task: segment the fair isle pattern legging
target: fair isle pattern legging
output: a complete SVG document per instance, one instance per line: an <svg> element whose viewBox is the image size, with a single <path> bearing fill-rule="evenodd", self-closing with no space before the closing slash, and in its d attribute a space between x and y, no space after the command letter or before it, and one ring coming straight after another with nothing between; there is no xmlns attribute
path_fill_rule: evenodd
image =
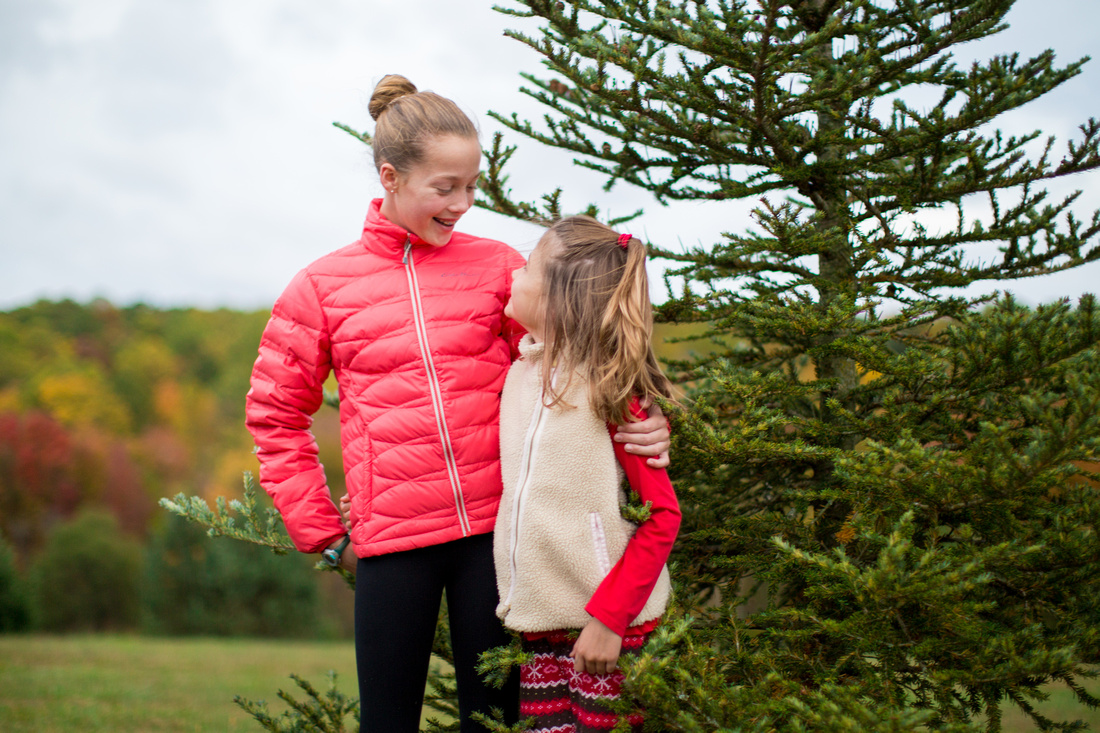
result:
<svg viewBox="0 0 1100 733"><path fill-rule="evenodd" d="M575 671L574 660L568 657L577 637L577 631L559 630L532 639L523 638L523 650L532 655L530 661L521 667L520 690L520 719L534 719L534 724L527 729L528 733L607 733L619 722L619 716L608 707L608 702L619 698L624 676L618 668L607 674L592 674ZM637 654L647 641L648 633L624 635L620 658ZM626 715L632 731L640 731L644 719L640 711Z"/></svg>

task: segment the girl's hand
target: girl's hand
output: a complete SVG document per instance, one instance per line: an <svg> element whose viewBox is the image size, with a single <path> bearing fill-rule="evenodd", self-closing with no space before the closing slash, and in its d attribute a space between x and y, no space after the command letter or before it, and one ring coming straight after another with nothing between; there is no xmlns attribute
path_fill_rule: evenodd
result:
<svg viewBox="0 0 1100 733"><path fill-rule="evenodd" d="M340 512L342 516L345 529L350 533L352 528L351 526L350 515L351 504L349 494L345 493L341 497L339 502L340 506Z"/></svg>
<svg viewBox="0 0 1100 733"><path fill-rule="evenodd" d="M354 552L352 544L350 542L344 549L341 555L340 564L342 568L350 573L354 576L356 573L358 562L358 558Z"/></svg>
<svg viewBox="0 0 1100 733"><path fill-rule="evenodd" d="M668 451L670 447L670 433L667 420L658 405L643 403L649 417L641 422L630 422L618 426L614 438L616 442L624 443L624 449L629 453L648 456L647 465L656 469L666 468L670 462Z"/></svg>
<svg viewBox="0 0 1100 733"><path fill-rule="evenodd" d="M621 650L622 638L599 620L593 618L582 631L569 656L574 659L576 672L587 672L591 674L606 674L614 671Z"/></svg>

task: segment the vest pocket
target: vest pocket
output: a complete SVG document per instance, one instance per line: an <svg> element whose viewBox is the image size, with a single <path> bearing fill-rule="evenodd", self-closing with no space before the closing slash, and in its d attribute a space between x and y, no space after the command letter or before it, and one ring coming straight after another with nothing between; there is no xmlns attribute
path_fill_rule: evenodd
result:
<svg viewBox="0 0 1100 733"><path fill-rule="evenodd" d="M606 537L603 526L601 515L597 512L590 512L589 516L595 559L601 578L606 577L610 571L612 566L610 561Z"/></svg>

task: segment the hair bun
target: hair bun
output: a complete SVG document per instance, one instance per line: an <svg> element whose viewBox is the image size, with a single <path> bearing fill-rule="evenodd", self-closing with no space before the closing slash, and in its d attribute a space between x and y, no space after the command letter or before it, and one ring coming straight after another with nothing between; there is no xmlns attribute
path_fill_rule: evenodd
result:
<svg viewBox="0 0 1100 733"><path fill-rule="evenodd" d="M377 84L370 99L368 109L372 119L377 120L380 116L393 102L401 97L417 93L417 87L405 77L397 74L387 74Z"/></svg>

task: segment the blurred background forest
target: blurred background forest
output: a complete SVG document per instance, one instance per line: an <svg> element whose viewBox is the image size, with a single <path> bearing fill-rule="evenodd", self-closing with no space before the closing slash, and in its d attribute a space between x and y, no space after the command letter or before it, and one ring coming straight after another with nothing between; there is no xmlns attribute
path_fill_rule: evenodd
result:
<svg viewBox="0 0 1100 733"><path fill-rule="evenodd" d="M331 637L351 636L351 595L340 578L311 569L316 557L278 557L264 549L223 538L208 539L200 529L160 509L158 499L182 492L209 498L238 496L244 471L256 471L251 439L244 425L244 397L267 311L157 309L141 305L117 307L103 300L84 303L42 301L0 315L0 631L142 630L149 633ZM336 410L322 408L314 426L334 491L343 493Z"/></svg>
<svg viewBox="0 0 1100 733"><path fill-rule="evenodd" d="M352 594L336 574L314 572L315 556L280 557L263 548L225 538L208 539L200 528L158 507L158 500L181 493L202 496L212 505L217 497L240 498L243 472L259 470L244 422L244 400L259 339L270 311L159 309L139 304L120 308L102 299L83 304L71 300L39 302L0 313L0 631L140 631L156 634L238 635L343 638L352 636ZM334 497L344 493L337 410L322 406L313 425ZM663 356L680 356L679 347L665 344Z"/></svg>

